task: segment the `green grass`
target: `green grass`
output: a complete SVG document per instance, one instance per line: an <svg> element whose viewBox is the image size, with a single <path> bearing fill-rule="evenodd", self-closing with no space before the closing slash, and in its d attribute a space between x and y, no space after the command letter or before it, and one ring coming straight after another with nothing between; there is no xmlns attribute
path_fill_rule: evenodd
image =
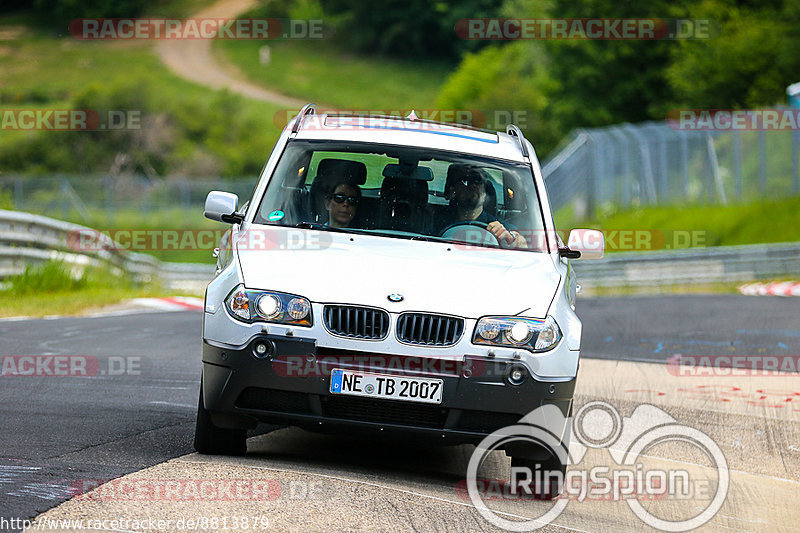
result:
<svg viewBox="0 0 800 533"><path fill-rule="evenodd" d="M0 102L4 109L69 109L76 96L84 94L90 86L104 88L137 84L157 95L162 106L172 102L181 102L199 110L207 110L215 101L220 92L184 80L171 73L160 61L150 41L125 42L117 41L79 41L69 37L54 37L43 30L27 27L17 39L0 41ZM261 165L280 130L273 120L280 107L263 102L242 98L242 116L254 119L254 129L268 140L261 152L240 155ZM18 144L33 135L85 135L86 132L57 131L53 132L5 131L0 136L0 146ZM0 18L0 30L7 26L14 26L15 17ZM236 146L231 146L228 150L235 153ZM203 125L192 124L192 128L196 129ZM224 128L224 124L215 124L214 127Z"/></svg>
<svg viewBox="0 0 800 533"><path fill-rule="evenodd" d="M365 111L370 110L385 114L392 110L405 111L412 109L433 110L442 84L454 65L423 59L414 61L352 55L332 47L328 41L245 41L221 40L214 43L215 52L224 60L236 65L249 80L287 95L340 109ZM259 63L259 48L267 44L271 50L271 61L267 66Z"/></svg>
<svg viewBox="0 0 800 533"><path fill-rule="evenodd" d="M23 298L12 296L0 290L0 316L5 317L40 317L52 315L73 315L92 312L130 299L144 297L162 297L172 294L159 289L145 288L90 288L73 291L65 291L53 293L40 293L28 295Z"/></svg>
<svg viewBox="0 0 800 533"><path fill-rule="evenodd" d="M572 220L570 209L566 208L556 214L557 228L564 229L582 227L601 229L606 232L607 237L612 230L643 230L652 234L652 243L662 245L652 249L671 248L683 248L694 245L705 246L719 246L800 241L800 217L800 197L780 200L767 200L744 204L701 206L677 206L651 207L617 212L604 217L579 223ZM617 238L617 248L607 246L608 252L621 251L620 242Z"/></svg>
<svg viewBox="0 0 800 533"><path fill-rule="evenodd" d="M212 99L215 91L179 78L163 66L149 42L125 42L107 41L99 42L79 41L69 38L53 38L36 34L26 34L20 39L0 42L0 71L4 72L0 86L0 95L4 107L19 108L34 106L51 109L68 103L73 96L92 84L109 86L129 80L140 80L157 89L159 95L166 100L187 100L202 105ZM260 119L263 127L280 133L273 122L273 116L279 107L257 101L246 100L248 113ZM7 137L16 132L5 132L2 137Z"/></svg>
<svg viewBox="0 0 800 533"><path fill-rule="evenodd" d="M155 284L138 285L123 276L118 276L107 269L88 269L81 273L73 270L62 262L51 261L38 265L29 265L24 273L6 279L0 292L0 316L26 316L37 317L53 315L73 314L97 309L137 297L163 296L168 293Z"/></svg>

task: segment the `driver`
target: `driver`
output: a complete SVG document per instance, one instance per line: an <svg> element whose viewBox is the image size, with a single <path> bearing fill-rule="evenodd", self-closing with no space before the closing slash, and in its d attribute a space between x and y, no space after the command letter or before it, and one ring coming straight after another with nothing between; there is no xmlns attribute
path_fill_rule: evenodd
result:
<svg viewBox="0 0 800 533"><path fill-rule="evenodd" d="M502 246L509 248L527 248L527 243L523 236L511 225L507 227L494 216L486 212L485 207L487 195L487 189L492 186L486 173L483 169L463 164L451 164L448 170L444 194L451 204L438 225L439 235L448 227L461 222L477 221L486 224L486 229L491 232Z"/></svg>

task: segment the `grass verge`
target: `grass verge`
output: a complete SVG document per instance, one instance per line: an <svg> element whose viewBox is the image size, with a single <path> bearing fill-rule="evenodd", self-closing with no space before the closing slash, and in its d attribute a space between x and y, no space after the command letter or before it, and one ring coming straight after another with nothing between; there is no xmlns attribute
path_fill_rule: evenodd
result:
<svg viewBox="0 0 800 533"><path fill-rule="evenodd" d="M98 112L101 123L109 121L105 111L114 110L136 114L138 127L89 131L45 131L7 130L0 137L0 154L7 159L7 170L27 174L79 171L83 173L106 172L118 151L128 153L136 164L154 166L159 174L205 175L252 175L259 169L280 131L273 120L280 107L214 90L179 78L162 65L150 41L80 41L67 37L56 37L34 26L23 26L12 40L0 40L0 72L4 73L0 88L0 101L7 110L91 109ZM45 137L53 146L47 151L34 141ZM14 18L0 17L0 32L13 22Z"/></svg>
<svg viewBox="0 0 800 533"><path fill-rule="evenodd" d="M37 265L29 265L24 273L6 279L0 292L0 317L22 316L39 317L51 315L66 315L94 311L132 298L143 297L166 296L170 294L155 283L138 285L126 278L117 276L107 269L89 268L82 272L77 272L58 260Z"/></svg>
<svg viewBox="0 0 800 533"><path fill-rule="evenodd" d="M605 232L607 240L607 252L636 250L669 249L710 246L721 246L800 241L800 227L797 222L800 211L800 197L776 200L764 200L745 204L701 206L676 206L650 207L621 211L587 221L575 222L568 207L556 213L557 228L585 227L600 229ZM643 246L636 246L635 232L650 233L650 247L645 246L647 239L642 240ZM621 237L620 231L628 231L633 240L629 247Z"/></svg>
<svg viewBox="0 0 800 533"><path fill-rule="evenodd" d="M384 114L391 110L434 109L441 86L454 66L448 63L425 60L413 61L374 57L357 56L332 47L325 41L273 41L219 40L214 43L215 53L224 61L232 63L251 81L279 92L326 106L352 110L371 110ZM265 45L270 47L270 62L266 66L259 62L259 49Z"/></svg>

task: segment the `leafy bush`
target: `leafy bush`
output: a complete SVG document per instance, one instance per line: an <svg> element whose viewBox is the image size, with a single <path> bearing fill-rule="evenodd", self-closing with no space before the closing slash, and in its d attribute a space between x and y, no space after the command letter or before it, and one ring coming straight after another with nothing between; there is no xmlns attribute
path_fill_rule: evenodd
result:
<svg viewBox="0 0 800 533"><path fill-rule="evenodd" d="M450 76L442 89L438 104L442 109L474 109L482 111L488 118L495 112L514 112L520 117L519 124L539 152L546 153L554 147L560 138L560 131L548 109L553 105L549 94L555 90L555 81L549 76L547 58L538 48L527 43L514 43L504 46L492 46L474 54L467 54L458 70ZM494 129L502 128L503 124L489 124Z"/></svg>
<svg viewBox="0 0 800 533"><path fill-rule="evenodd" d="M679 101L686 102L693 108L738 108L768 106L784 100L786 87L800 79L800 29L800 3L787 1L759 7L742 5L730 0L704 0L697 5L697 17L714 19L719 25L719 34L712 39L677 42L673 51L671 63L666 70L666 75Z"/></svg>
<svg viewBox="0 0 800 533"><path fill-rule="evenodd" d="M59 132L45 131L22 133L13 140L0 145L0 167L7 171L17 171L29 174L54 172L87 174L108 172L120 154L124 154L128 170L151 175L217 176L221 175L238 176L258 174L263 162L264 152L270 143L271 132L264 130L263 123L246 114L240 97L224 92L215 93L204 106L199 106L197 101L178 100L158 94L153 85L141 80L130 80L106 85L91 84L74 96L70 108L98 110L103 121L109 109L135 113L140 120L140 128L104 129L80 132Z"/></svg>
<svg viewBox="0 0 800 533"><path fill-rule="evenodd" d="M692 0L677 2L658 0L646 4L603 0L551 0L544 2L506 0L502 9L503 15L512 18L674 18L711 20L718 26L709 38L677 40L528 40L494 45L476 55L467 54L442 91L440 101L441 105L473 108L508 101L507 107L531 110L537 118L527 132L544 154L556 145L554 139L564 138L573 128L665 119L668 110L684 108L734 108L771 106L784 100L786 86L797 81L800 68L800 3L784 0L760 3L743 0Z"/></svg>
<svg viewBox="0 0 800 533"><path fill-rule="evenodd" d="M434 2L423 0L386 0L379 5L358 0L268 0L246 13L242 18L273 18L322 19L326 28L333 28L332 41L339 49L351 52L418 59L423 57L450 61L457 60L463 52L476 51L487 44L482 41L461 39L454 30L456 23L462 18L489 17L498 16L503 0L446 0Z"/></svg>

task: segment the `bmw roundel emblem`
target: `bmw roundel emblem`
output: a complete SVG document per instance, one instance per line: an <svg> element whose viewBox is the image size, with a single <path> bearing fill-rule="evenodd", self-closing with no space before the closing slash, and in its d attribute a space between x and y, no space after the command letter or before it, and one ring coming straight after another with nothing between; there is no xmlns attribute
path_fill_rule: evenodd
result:
<svg viewBox="0 0 800 533"><path fill-rule="evenodd" d="M397 293L393 293L388 295L387 299L393 302L399 302L404 300L404 299L403 295Z"/></svg>

